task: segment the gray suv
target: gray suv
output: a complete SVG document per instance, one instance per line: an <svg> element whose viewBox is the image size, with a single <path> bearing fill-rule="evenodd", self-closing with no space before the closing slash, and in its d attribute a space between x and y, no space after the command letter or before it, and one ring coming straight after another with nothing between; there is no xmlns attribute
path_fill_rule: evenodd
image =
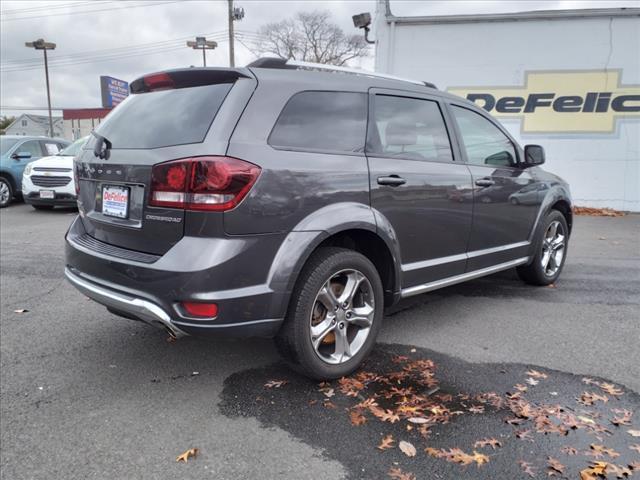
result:
<svg viewBox="0 0 640 480"><path fill-rule="evenodd" d="M151 74L131 82L131 95L102 122L75 161L79 214L66 235L66 276L75 287L116 315L160 326L176 337L186 335L274 336L279 350L294 368L314 378L336 378L353 372L372 348L383 321L383 309L405 298L514 267L526 283L546 286L557 280L565 261L572 220L569 188L563 180L541 169L545 151L535 144L522 149L499 123L471 102L439 91L431 84L353 71L263 58L244 68L191 68ZM528 190L527 201L513 201Z"/></svg>

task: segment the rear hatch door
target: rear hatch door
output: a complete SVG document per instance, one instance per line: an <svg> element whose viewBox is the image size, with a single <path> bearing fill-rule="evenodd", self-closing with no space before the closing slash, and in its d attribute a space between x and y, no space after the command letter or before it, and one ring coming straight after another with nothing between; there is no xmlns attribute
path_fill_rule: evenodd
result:
<svg viewBox="0 0 640 480"><path fill-rule="evenodd" d="M83 225L90 236L105 243L142 252L163 255L184 236L185 211L181 209L152 207L149 202L152 167L158 163L202 155L224 155L228 144L228 128L236 122L241 108L225 106L228 98L231 103L246 102L250 93L240 95L231 93L236 84L244 80L254 85L255 80L240 70L220 69L189 69L151 75L137 80L131 84L132 95L115 108L97 128L76 159L76 172L80 188L78 202Z"/></svg>

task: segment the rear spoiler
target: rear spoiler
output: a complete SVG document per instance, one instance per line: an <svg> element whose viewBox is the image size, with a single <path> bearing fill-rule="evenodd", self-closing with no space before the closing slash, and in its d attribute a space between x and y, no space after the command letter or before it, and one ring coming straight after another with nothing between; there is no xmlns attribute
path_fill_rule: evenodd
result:
<svg viewBox="0 0 640 480"><path fill-rule="evenodd" d="M186 88L216 84L233 83L240 78L252 78L245 69L213 68L186 68L153 73L145 75L131 82L130 87L131 93L134 94L160 90Z"/></svg>

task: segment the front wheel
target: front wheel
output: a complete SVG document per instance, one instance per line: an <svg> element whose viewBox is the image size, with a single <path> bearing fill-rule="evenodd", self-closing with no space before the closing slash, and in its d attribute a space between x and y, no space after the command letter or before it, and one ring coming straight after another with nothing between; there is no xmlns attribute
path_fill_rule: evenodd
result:
<svg viewBox="0 0 640 480"><path fill-rule="evenodd" d="M545 286L554 283L560 275L565 262L568 246L568 229L565 217L562 213L556 210L552 210L545 218L537 235L535 255L532 262L528 265L522 266L517 268L517 272L521 279L527 283L534 285Z"/></svg>
<svg viewBox="0 0 640 480"><path fill-rule="evenodd" d="M302 271L295 287L284 324L276 339L276 345L281 354L294 369L310 377L323 380L339 378L353 372L360 364L372 349L381 326L383 311L383 286L375 266L364 256L357 252L342 248L329 247L320 249L312 255Z"/></svg>
<svg viewBox="0 0 640 480"><path fill-rule="evenodd" d="M13 191L12 187L10 183L6 178L0 177L0 208L7 207L10 203L12 199L13 195Z"/></svg>

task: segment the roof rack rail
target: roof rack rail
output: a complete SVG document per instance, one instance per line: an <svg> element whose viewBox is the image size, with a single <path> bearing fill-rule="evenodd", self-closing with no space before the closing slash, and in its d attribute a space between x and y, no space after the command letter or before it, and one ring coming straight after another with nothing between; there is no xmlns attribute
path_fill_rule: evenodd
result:
<svg viewBox="0 0 640 480"><path fill-rule="evenodd" d="M437 89L435 85L429 82L410 79L358 69L332 65L285 59L274 57L262 57L247 65L248 68L264 68L287 69L312 69L341 72L372 77L401 81Z"/></svg>

